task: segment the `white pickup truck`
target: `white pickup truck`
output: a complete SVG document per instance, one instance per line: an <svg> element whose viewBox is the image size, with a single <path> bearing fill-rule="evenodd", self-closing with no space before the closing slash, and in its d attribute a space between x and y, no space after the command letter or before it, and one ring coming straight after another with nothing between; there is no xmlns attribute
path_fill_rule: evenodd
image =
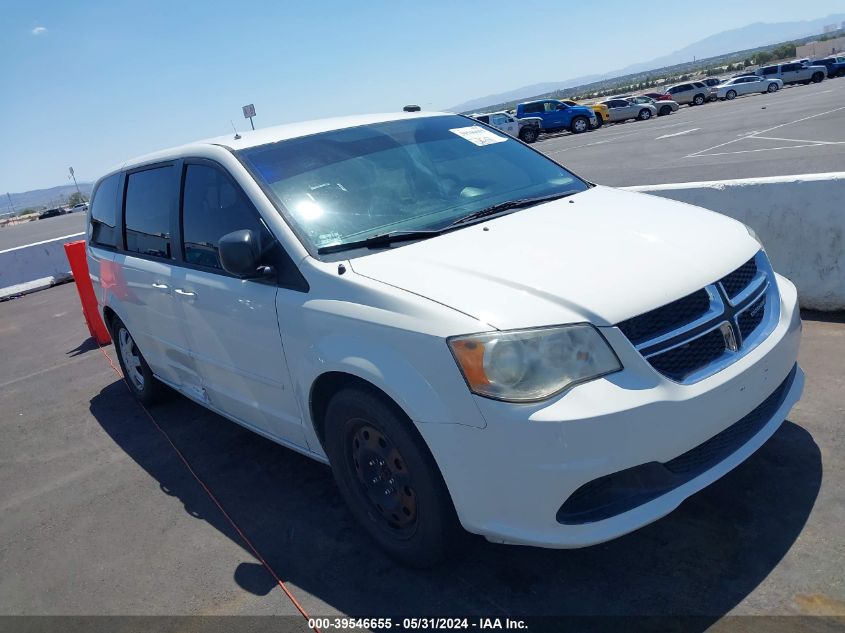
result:
<svg viewBox="0 0 845 633"><path fill-rule="evenodd" d="M518 118L511 114L503 111L502 112L482 113L478 113L470 115L474 119L478 120L527 143L532 143L536 141L542 129L542 119L539 117L530 117Z"/></svg>

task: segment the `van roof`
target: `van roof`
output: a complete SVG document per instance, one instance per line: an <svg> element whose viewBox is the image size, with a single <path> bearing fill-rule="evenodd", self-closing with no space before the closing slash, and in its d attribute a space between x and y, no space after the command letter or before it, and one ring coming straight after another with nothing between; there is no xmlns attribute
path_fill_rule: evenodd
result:
<svg viewBox="0 0 845 633"><path fill-rule="evenodd" d="M159 160L165 160L187 154L198 145L218 145L234 150L240 150L280 141L336 130L391 121L432 117L453 114L444 112L397 112L328 118L291 123L253 130L241 131L237 134L231 133L161 150L133 158L116 167L112 171Z"/></svg>

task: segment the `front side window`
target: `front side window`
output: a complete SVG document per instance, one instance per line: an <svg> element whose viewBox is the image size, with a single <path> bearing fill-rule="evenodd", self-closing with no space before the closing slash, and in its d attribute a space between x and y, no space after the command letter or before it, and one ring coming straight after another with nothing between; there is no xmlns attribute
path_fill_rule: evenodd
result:
<svg viewBox="0 0 845 633"><path fill-rule="evenodd" d="M387 122L333 131L242 150L236 153L304 241L314 249L359 241L385 232L441 230L459 218L500 203L529 198L580 192L589 185L546 157L503 134L475 125L473 120L455 114Z"/></svg>
<svg viewBox="0 0 845 633"><path fill-rule="evenodd" d="M207 164L189 164L185 166L182 209L183 254L185 261L193 265L222 270L218 254L220 238L231 232L246 229L253 231L261 244L266 244L270 238L269 233L260 220L258 212L242 191L220 168Z"/></svg>
<svg viewBox="0 0 845 633"><path fill-rule="evenodd" d="M168 258L172 257L171 240L171 218L175 208L175 200L176 196L174 175L175 167L167 166L154 168L128 174L125 199L125 226L126 250L146 255Z"/></svg>
<svg viewBox="0 0 845 633"><path fill-rule="evenodd" d="M120 174L115 174L104 179L98 186L94 192L91 204L91 216L89 241L93 244L115 248L119 246L120 238L117 228L117 211L118 207L117 192L120 180Z"/></svg>

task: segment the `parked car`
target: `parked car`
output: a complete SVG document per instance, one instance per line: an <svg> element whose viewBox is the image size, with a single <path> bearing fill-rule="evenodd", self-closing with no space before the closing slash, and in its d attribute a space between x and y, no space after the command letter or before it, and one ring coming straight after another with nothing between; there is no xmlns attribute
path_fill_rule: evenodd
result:
<svg viewBox="0 0 845 633"><path fill-rule="evenodd" d="M702 105L709 99L710 91L708 86L701 82L696 81L678 84L667 89L667 92L673 100L680 104L695 105Z"/></svg>
<svg viewBox="0 0 845 633"><path fill-rule="evenodd" d="M655 101L668 100L673 100L670 94L663 92L664 93L654 92L647 92L640 96L645 96L654 99Z"/></svg>
<svg viewBox="0 0 845 633"><path fill-rule="evenodd" d="M87 260L99 307L129 389L144 404L163 396L163 385L271 440L330 466L342 497L365 532L396 560L419 566L433 565L461 545L463 529L497 542L567 548L607 541L659 519L748 458L775 433L802 392L803 374L797 364L801 327L795 286L775 272L754 231L729 217L671 200L589 184L538 152L454 114L394 113L293 124L199 142L126 162L95 184L87 230Z"/></svg>
<svg viewBox="0 0 845 633"><path fill-rule="evenodd" d="M702 83L709 88L713 88L723 82L724 80L717 77L708 77L701 80L701 84ZM709 99L712 100L716 99L710 95Z"/></svg>
<svg viewBox="0 0 845 633"><path fill-rule="evenodd" d="M845 58L842 58L842 61L838 61L835 57L829 57L827 58L819 59L812 61L812 65L819 66L825 66L827 69L827 77L830 78L845 76Z"/></svg>
<svg viewBox="0 0 845 633"><path fill-rule="evenodd" d="M631 97L628 99L631 103L643 105L651 105L655 107L658 116L665 116L677 111L679 108L679 104L672 100L665 100L657 101L652 98L645 95L641 95L639 96Z"/></svg>
<svg viewBox="0 0 845 633"><path fill-rule="evenodd" d="M608 110L606 106L600 103L593 103L584 107L588 107L594 111L596 115L596 125L593 127L601 127L602 125L610 120ZM580 106L584 105L572 100L563 99L562 102L569 106Z"/></svg>
<svg viewBox="0 0 845 633"><path fill-rule="evenodd" d="M784 85L788 84L799 83L809 84L810 82L817 83L823 81L827 74L827 67L822 65L805 65L798 62L789 62L791 63L776 64L759 68L754 73L766 79L780 79Z"/></svg>
<svg viewBox="0 0 845 633"><path fill-rule="evenodd" d="M558 100L552 99L539 100L517 104L516 114L518 118L535 116L541 118L543 122L543 132L550 132L567 129L574 133L582 133L598 125L595 113L592 109L582 106L570 106Z"/></svg>
<svg viewBox="0 0 845 633"><path fill-rule="evenodd" d="M621 122L632 119L647 120L658 114L657 107L649 103L634 103L628 99L612 99L607 101L602 102L608 109L611 122Z"/></svg>
<svg viewBox="0 0 845 633"><path fill-rule="evenodd" d="M42 212L37 216L39 220L42 219L46 219L62 215L66 213L63 208L52 208Z"/></svg>
<svg viewBox="0 0 845 633"><path fill-rule="evenodd" d="M66 211L69 213L82 212L86 212L88 209L88 203L84 202L82 203L78 203Z"/></svg>
<svg viewBox="0 0 845 633"><path fill-rule="evenodd" d="M777 91L783 86L783 82L779 79L765 79L759 76L754 76L750 77L742 77L730 79L715 87L711 88L711 94L716 98L726 100L732 100L739 96L755 93L772 93Z"/></svg>
<svg viewBox="0 0 845 633"><path fill-rule="evenodd" d="M542 128L542 119L538 117L529 117L522 119L517 118L509 112L498 112L469 115L475 119L492 126L514 137L519 138L527 143L532 143L536 141Z"/></svg>

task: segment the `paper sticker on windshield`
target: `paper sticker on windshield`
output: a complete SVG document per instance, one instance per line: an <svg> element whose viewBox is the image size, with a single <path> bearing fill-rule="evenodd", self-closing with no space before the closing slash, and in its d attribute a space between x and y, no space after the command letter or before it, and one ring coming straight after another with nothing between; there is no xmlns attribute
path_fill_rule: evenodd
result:
<svg viewBox="0 0 845 633"><path fill-rule="evenodd" d="M449 131L469 141L478 146L483 146L507 141L507 137L503 137L479 126L469 126L460 128L450 129Z"/></svg>

